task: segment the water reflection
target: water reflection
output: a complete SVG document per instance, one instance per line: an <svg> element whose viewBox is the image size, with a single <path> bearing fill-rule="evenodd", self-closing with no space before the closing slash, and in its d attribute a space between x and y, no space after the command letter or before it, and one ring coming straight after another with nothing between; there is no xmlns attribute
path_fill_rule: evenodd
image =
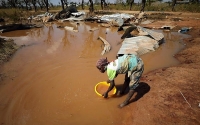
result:
<svg viewBox="0 0 200 125"><path fill-rule="evenodd" d="M68 37L68 34L66 30L64 30L64 35L62 39L63 44L63 48L68 47L69 47L71 43L69 41L67 37Z"/></svg>
<svg viewBox="0 0 200 125"><path fill-rule="evenodd" d="M52 41L53 31L54 30L52 25L51 24L49 25L45 24L47 25L45 25L47 29L47 37L44 41L45 43L50 44L51 44Z"/></svg>
<svg viewBox="0 0 200 125"><path fill-rule="evenodd" d="M35 29L30 30L30 32L28 34L29 36L33 38L40 37L42 36L41 32L43 31L42 28L39 28Z"/></svg>
<svg viewBox="0 0 200 125"><path fill-rule="evenodd" d="M82 30L86 33L88 34L85 34L85 37L83 41L84 41L83 44L84 42L83 47L81 53L81 57L88 57L90 55L92 56L96 55L96 51L98 50L98 38L100 31L101 33L101 28L100 28L96 25L90 25L92 26L84 25L83 26ZM98 28L98 30L92 31L88 31L91 29L95 29L93 28Z"/></svg>
<svg viewBox="0 0 200 125"><path fill-rule="evenodd" d="M161 32L164 34L164 37L167 42L166 41L164 45L168 48L172 48L177 49L183 45L185 45L183 41L184 38L189 38L190 36L191 35L183 34L176 32L165 31ZM177 52L179 51L174 51ZM181 50L180 48L179 50ZM179 45L180 44L182 45Z"/></svg>

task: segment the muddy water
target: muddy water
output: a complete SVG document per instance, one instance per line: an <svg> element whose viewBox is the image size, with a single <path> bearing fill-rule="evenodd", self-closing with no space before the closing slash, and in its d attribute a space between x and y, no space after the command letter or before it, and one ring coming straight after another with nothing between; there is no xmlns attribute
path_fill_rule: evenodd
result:
<svg viewBox="0 0 200 125"><path fill-rule="evenodd" d="M10 61L1 66L0 73L5 76L0 85L0 123L8 125L12 124L19 125L92 125L119 125L126 124L128 118L125 116L133 116L129 113L133 113L140 101L130 104L135 106L131 107L128 106L122 109L118 109L117 105L121 103L126 97L104 99L96 94L94 91L94 87L98 82L107 80L106 74L102 74L97 70L95 66L97 59L104 57L108 57L108 60L114 60L117 53L121 45L116 44L118 43L123 32L117 32L117 27L108 28L100 27L94 23L81 23L77 26L74 24L67 22L63 24L52 24L47 25L42 28L21 31L17 31L1 34L1 36L13 38L18 45L27 45L15 53ZM180 63L172 56L185 47L181 39L189 36L178 34L180 33L163 32L165 36L165 43L160 46L155 52L151 52L142 56L145 66L145 70L144 74L154 69L176 65ZM103 56L100 55L103 47L101 41L97 39L99 35L104 38L112 45L112 50ZM80 32L75 32L67 31L63 28L57 28L58 25L74 26ZM116 78L116 84L119 85L123 83L123 75L121 75ZM100 29L93 32L88 31L93 28L98 28Z"/></svg>

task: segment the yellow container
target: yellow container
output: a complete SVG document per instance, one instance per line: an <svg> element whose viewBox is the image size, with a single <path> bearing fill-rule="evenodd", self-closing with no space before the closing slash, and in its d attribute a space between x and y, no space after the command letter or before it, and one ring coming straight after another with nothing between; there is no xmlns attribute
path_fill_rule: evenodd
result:
<svg viewBox="0 0 200 125"><path fill-rule="evenodd" d="M110 84L105 81L104 82L100 82L95 85L95 93L100 96L102 96L103 93L107 91L107 90L110 85ZM114 87L108 94L108 97L110 97L114 95L115 95L117 90L115 86Z"/></svg>

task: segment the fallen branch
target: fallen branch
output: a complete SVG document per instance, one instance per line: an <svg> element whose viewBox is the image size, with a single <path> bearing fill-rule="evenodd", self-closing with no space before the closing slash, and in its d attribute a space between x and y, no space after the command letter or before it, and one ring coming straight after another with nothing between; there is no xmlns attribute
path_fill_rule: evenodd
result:
<svg viewBox="0 0 200 125"><path fill-rule="evenodd" d="M186 99L182 92L179 90L181 94L190 107L191 109L191 106L187 100Z"/></svg>
<svg viewBox="0 0 200 125"><path fill-rule="evenodd" d="M100 30L98 28L94 28L89 30L90 31L92 31L92 32L96 30Z"/></svg>
<svg viewBox="0 0 200 125"><path fill-rule="evenodd" d="M99 36L98 38L102 40L105 46L104 45L104 49L101 54L102 55L105 53L109 52L111 50L111 46L106 40Z"/></svg>

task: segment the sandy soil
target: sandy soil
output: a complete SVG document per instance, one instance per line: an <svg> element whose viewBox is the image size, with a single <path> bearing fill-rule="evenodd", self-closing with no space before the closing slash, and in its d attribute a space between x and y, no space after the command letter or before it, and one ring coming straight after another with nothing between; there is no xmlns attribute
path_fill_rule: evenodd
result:
<svg viewBox="0 0 200 125"><path fill-rule="evenodd" d="M145 26L151 27L158 28L164 25L176 25L176 27L172 30L176 30L181 27L192 27L192 29L186 34L190 34L192 37L184 40L186 48L174 56L182 63L180 65L156 70L144 75L141 81L147 83L150 87L150 91L146 94L140 99L136 103L137 107L132 107L135 109L126 117L131 119L128 119L126 125L131 125L133 124L142 125L146 124L151 125L174 125L172 124L181 125L199 125L200 123L200 88L200 64L199 66L200 58L200 23L199 19L200 14L184 13L173 13L165 19L159 20ZM178 20L174 20L175 18L179 18Z"/></svg>
<svg viewBox="0 0 200 125"><path fill-rule="evenodd" d="M172 124L181 125L195 125L200 124L200 109L199 105L200 101L200 65L199 66L200 58L200 19L200 14L184 13L173 13L169 14L165 14L162 19L157 20L151 24L146 25L146 27L151 27L158 28L164 25L177 25L173 30L177 30L181 27L193 27L187 34L189 34L193 37L185 39L186 48L174 56L182 63L180 65L156 70L144 75L141 81L147 83L150 87L150 91L137 101L136 100L136 105L128 105L135 109L132 111L127 111L126 115L127 119L124 123L127 125L131 125L135 124L140 125L174 125ZM160 17L159 15L156 17Z"/></svg>
<svg viewBox="0 0 200 125"><path fill-rule="evenodd" d="M0 65L9 60L12 55L21 47L19 46L17 46L12 39L4 40L6 39L0 38Z"/></svg>

